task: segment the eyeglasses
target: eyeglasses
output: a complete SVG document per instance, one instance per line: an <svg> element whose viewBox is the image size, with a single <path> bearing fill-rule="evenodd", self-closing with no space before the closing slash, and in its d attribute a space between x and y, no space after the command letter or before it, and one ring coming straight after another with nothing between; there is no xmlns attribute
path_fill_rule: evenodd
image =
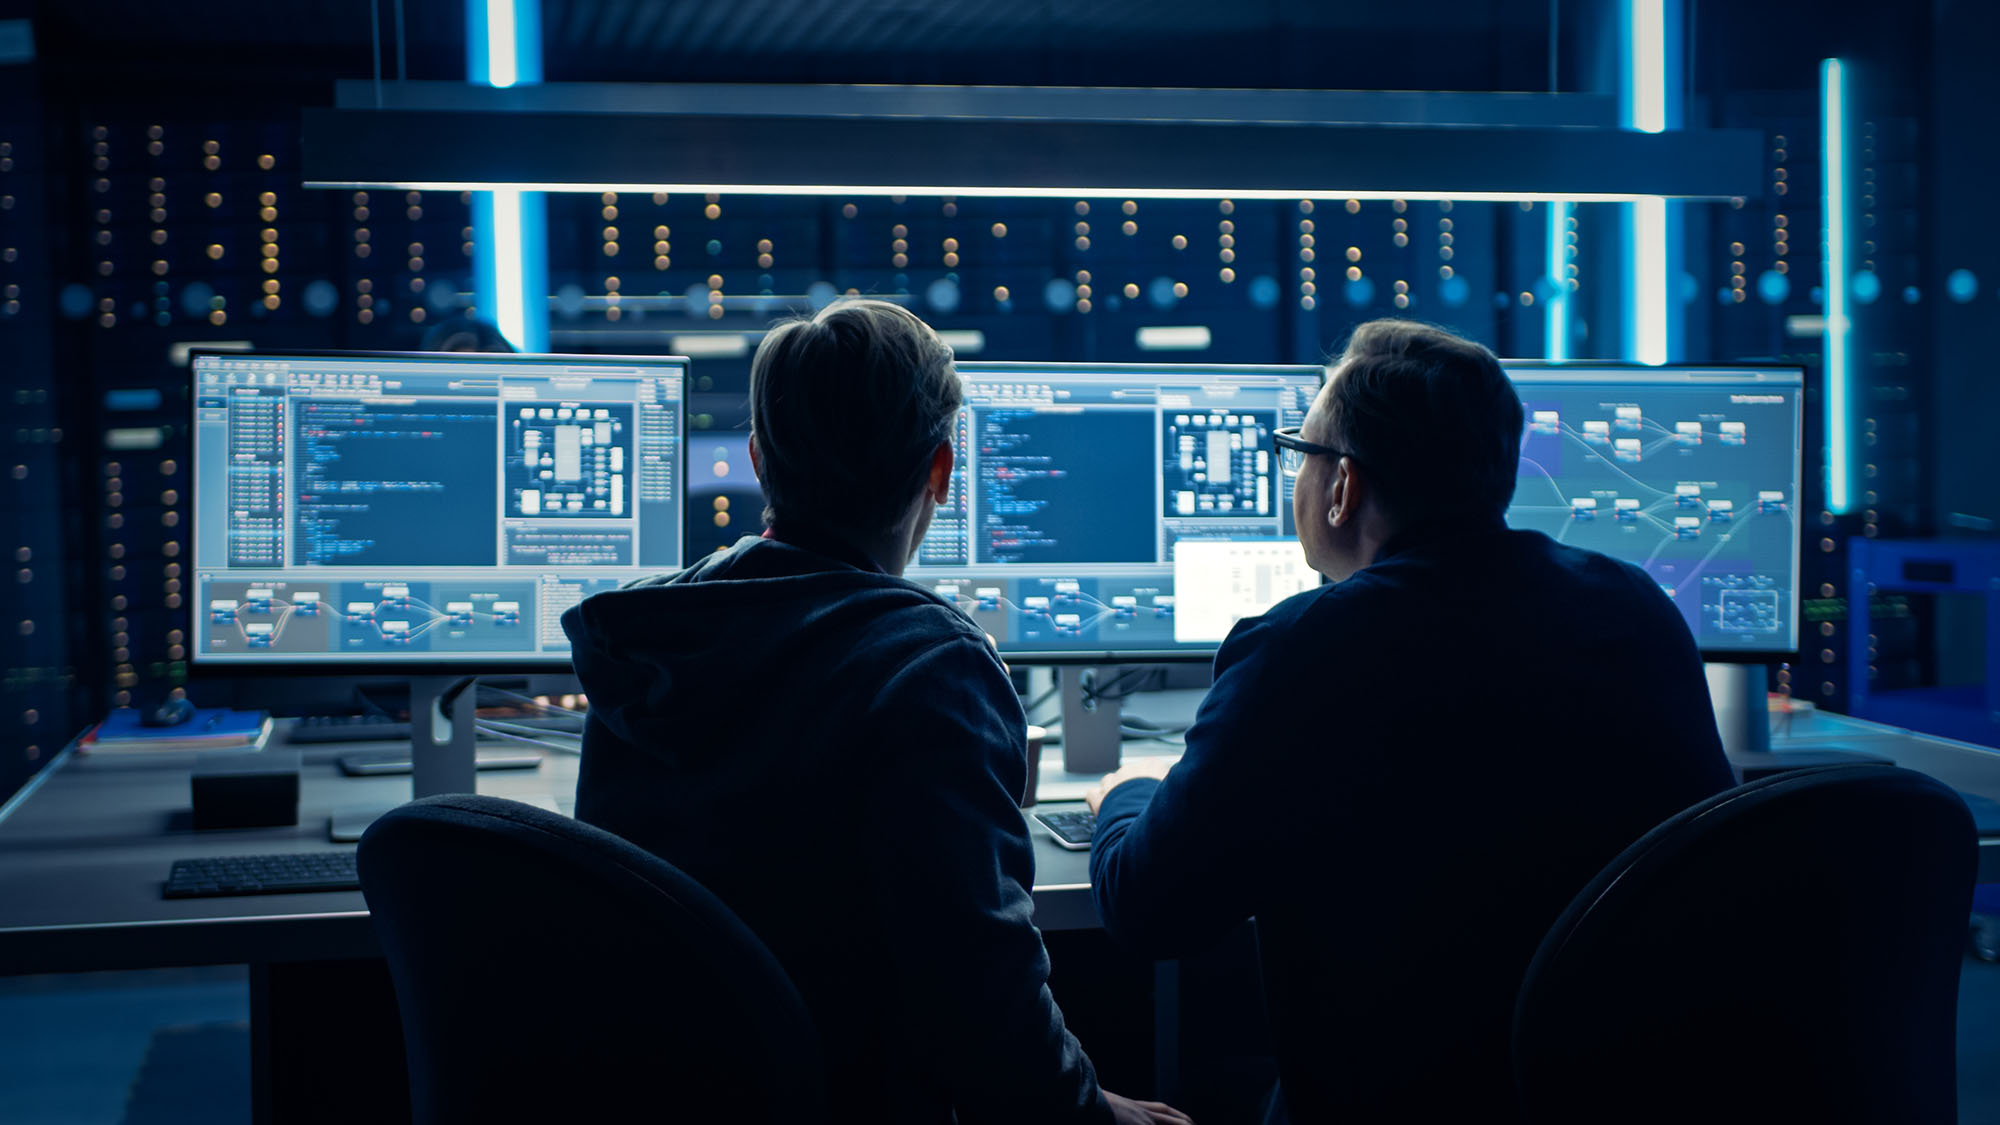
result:
<svg viewBox="0 0 2000 1125"><path fill-rule="evenodd" d="M1273 438L1279 450L1279 461L1282 472L1287 476L1296 477L1301 471L1307 455L1323 455L1336 458L1347 457L1359 461L1354 455L1345 450L1304 441L1299 436L1301 427L1289 427L1275 431Z"/></svg>

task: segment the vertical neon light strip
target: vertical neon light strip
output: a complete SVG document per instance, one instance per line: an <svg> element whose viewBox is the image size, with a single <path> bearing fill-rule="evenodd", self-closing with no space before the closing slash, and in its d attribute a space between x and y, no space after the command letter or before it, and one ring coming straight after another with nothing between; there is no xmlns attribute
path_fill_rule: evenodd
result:
<svg viewBox="0 0 2000 1125"><path fill-rule="evenodd" d="M522 192L515 190L494 190L492 196L494 302L492 308L495 323L502 335L524 351L529 350L524 343L527 335L522 234Z"/></svg>
<svg viewBox="0 0 2000 1125"><path fill-rule="evenodd" d="M1666 129L1666 22L1665 0L1631 0L1629 7L1629 28L1627 46L1630 61L1628 67L1630 89L1627 127L1650 133L1660 133Z"/></svg>
<svg viewBox="0 0 2000 1125"><path fill-rule="evenodd" d="M514 86L519 79L515 0L485 0L487 20L488 70L485 81L493 87L505 88Z"/></svg>
<svg viewBox="0 0 2000 1125"><path fill-rule="evenodd" d="M1637 362L1653 365L1664 364L1668 358L1668 210L1665 198L1649 197L1632 202L1633 259L1631 276L1634 330L1630 357Z"/></svg>
<svg viewBox="0 0 2000 1125"><path fill-rule="evenodd" d="M1852 508L1849 400L1850 318L1848 303L1847 227L1848 215L1845 140L1846 90L1844 66L1840 59L1827 59L1822 62L1822 158L1824 249L1823 255L1825 388L1828 453L1827 506L1834 513L1846 513Z"/></svg>
<svg viewBox="0 0 2000 1125"><path fill-rule="evenodd" d="M1570 325L1570 301L1567 270L1568 222L1572 204L1556 200L1549 205L1547 261L1547 272L1551 282L1551 291L1545 305L1545 340L1544 359L1559 362L1569 359Z"/></svg>
<svg viewBox="0 0 2000 1125"><path fill-rule="evenodd" d="M1655 365L1666 363L1669 353L1668 256L1669 234L1668 209L1664 198L1647 198L1628 204L1628 300L1626 352L1628 360ZM1667 0L1629 0L1624 13L1624 87L1621 98L1625 127L1648 133L1661 133L1668 127L1667 56Z"/></svg>
<svg viewBox="0 0 2000 1125"><path fill-rule="evenodd" d="M491 318L504 338L524 352L547 351L547 314L546 205L543 193L504 189L476 194L473 208L475 255L475 306L480 315ZM501 88L541 82L540 19L539 0L467 0L469 81Z"/></svg>

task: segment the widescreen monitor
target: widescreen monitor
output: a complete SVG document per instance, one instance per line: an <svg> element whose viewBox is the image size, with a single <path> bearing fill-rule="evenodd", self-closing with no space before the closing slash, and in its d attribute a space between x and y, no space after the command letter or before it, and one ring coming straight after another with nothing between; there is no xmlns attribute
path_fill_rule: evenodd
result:
<svg viewBox="0 0 2000 1125"><path fill-rule="evenodd" d="M1786 367L1638 367L1583 363L1557 365L1505 361L1527 415L1516 494L1507 516L1510 526L1542 530L1562 542L1599 551L1642 567L1683 614L1706 658L1755 662L1797 652L1799 642L1803 371Z"/></svg>
<svg viewBox="0 0 2000 1125"><path fill-rule="evenodd" d="M250 672L295 665L491 668L567 665L570 653L559 616L587 595L683 565L686 360L682 358L480 354L197 353L193 354L193 663Z"/></svg>
<svg viewBox="0 0 2000 1125"><path fill-rule="evenodd" d="M966 397L952 433L957 456L949 496L936 512L907 577L937 591L968 613L1010 659L1075 662L1210 658L1233 624L1319 582L1295 537L1289 480L1281 470L1272 436L1277 429L1301 424L1321 383L1321 368L1303 366L1032 364L958 363Z"/></svg>

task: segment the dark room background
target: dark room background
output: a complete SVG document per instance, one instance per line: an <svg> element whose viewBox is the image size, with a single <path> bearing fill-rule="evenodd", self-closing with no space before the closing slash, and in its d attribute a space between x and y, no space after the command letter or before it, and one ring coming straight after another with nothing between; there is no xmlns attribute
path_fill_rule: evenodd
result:
<svg viewBox="0 0 2000 1125"><path fill-rule="evenodd" d="M308 190L300 187L300 108L330 104L336 79L465 78L462 2L361 2L220 0L195 6L107 0L92 4L0 3L0 393L4 393L5 665L0 697L0 797L19 785L105 708L157 698L186 679L187 347L231 340L255 347L407 349L470 301L473 226L460 194ZM1759 130L1766 172L1758 195L1686 206L1678 287L1686 362L1786 361L1808 369L1805 651L1775 672L1776 687L1835 710L1847 706L1849 646L1862 644L1882 686L1982 683L1984 638L1950 604L1882 595L1871 636L1849 637L1846 544L1855 537L1992 536L2000 513L2000 393L1987 352L2000 294L1992 205L1995 166L1992 5L1684 1L1686 124ZM1444 323L1514 357L1547 354L1544 302L1560 287L1572 297L1570 356L1621 356L1615 204L1578 204L1564 277L1548 276L1546 204L1426 200L1314 201L673 196L630 194L549 196L550 337L553 351L648 354L724 331L740 336L835 292L899 296L978 359L1135 361L1179 358L1139 349L1140 327L1205 326L1204 361L1320 362L1359 320L1400 313ZM546 80L1613 92L1609 4L1423 0L1391 5L1270 0L991 4L975 0L732 1L544 0ZM1821 514L1817 420L1821 357L1820 60L1850 62L1856 199L1856 380L1863 490L1851 515ZM697 359L690 459L724 493L756 494L740 449L748 350ZM733 540L754 504L688 514L696 551ZM1439 690L1472 669L1441 652Z"/></svg>

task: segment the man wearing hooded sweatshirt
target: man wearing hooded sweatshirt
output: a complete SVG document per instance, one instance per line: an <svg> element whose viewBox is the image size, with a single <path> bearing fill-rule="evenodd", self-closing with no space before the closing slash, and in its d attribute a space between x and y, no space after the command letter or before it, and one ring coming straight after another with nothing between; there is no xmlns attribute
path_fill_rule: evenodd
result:
<svg viewBox="0 0 2000 1125"><path fill-rule="evenodd" d="M1103 1092L1047 988L1048 958L1032 919L1033 852L1017 805L1026 781L1025 715L987 638L953 605L900 576L949 490L960 389L949 348L912 313L883 301L846 301L772 329L752 359L750 455L766 497L765 530L678 573L589 598L562 618L590 704L575 813L672 862L714 892L769 946L799 989L820 1030L837 1120L875 1122L1186 1122L1176 1110Z"/></svg>

